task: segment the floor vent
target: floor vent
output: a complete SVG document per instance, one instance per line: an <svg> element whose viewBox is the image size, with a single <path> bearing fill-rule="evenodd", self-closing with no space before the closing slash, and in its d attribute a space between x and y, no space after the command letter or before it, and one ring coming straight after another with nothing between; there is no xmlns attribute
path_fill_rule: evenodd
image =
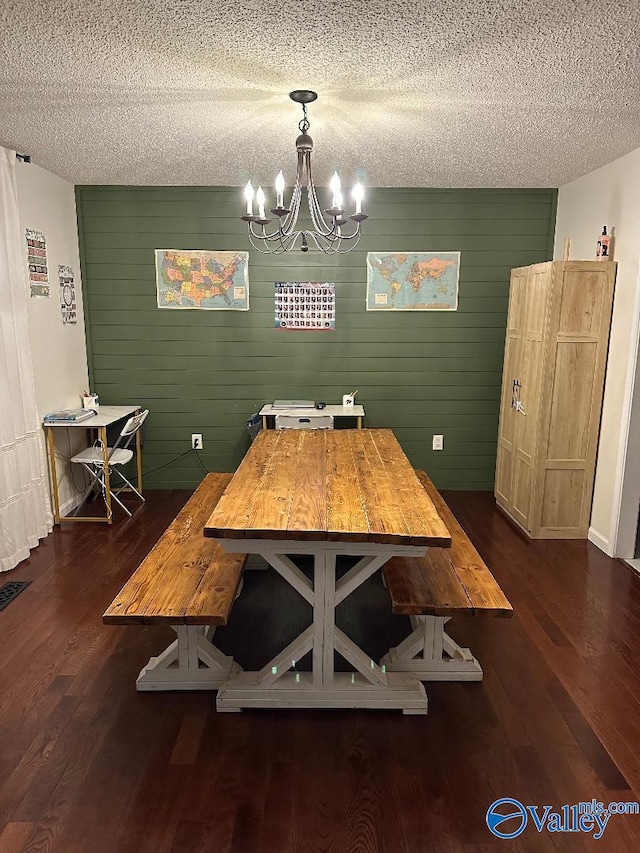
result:
<svg viewBox="0 0 640 853"><path fill-rule="evenodd" d="M10 581L0 587L0 612L23 591L32 581Z"/></svg>

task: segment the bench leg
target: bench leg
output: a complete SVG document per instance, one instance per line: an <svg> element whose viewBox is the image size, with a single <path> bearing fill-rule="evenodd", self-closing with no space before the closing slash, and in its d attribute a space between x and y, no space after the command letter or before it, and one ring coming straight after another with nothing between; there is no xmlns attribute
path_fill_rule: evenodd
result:
<svg viewBox="0 0 640 853"><path fill-rule="evenodd" d="M449 617L421 616L411 616L411 621L414 632L399 645L391 650L381 660L388 671L409 672L416 674L423 681L481 681L483 677L482 668L469 649L460 647L444 630L445 623L449 621Z"/></svg>
<svg viewBox="0 0 640 853"><path fill-rule="evenodd" d="M230 657L226 656L212 644L211 640L216 626L181 626L174 626L177 637L159 656L151 658L138 677L135 688L139 691L197 690L216 690L221 687L231 673L241 672L241 668Z"/></svg>

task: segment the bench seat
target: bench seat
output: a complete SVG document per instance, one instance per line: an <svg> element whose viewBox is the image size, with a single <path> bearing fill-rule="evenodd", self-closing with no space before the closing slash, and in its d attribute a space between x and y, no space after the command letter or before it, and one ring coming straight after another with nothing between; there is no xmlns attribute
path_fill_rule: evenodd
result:
<svg viewBox="0 0 640 853"><path fill-rule="evenodd" d="M395 557L390 560L383 569L386 584L391 598L393 613L404 615L429 615L446 617L456 615L487 615L507 617L512 615L512 608L490 571L443 499L424 471L416 471L418 478L429 495L452 537L452 548L430 548L424 557L410 558Z"/></svg>
<svg viewBox="0 0 640 853"><path fill-rule="evenodd" d="M239 671L239 667L230 658L223 655L211 642L216 626L226 625L239 588L247 554L227 554L216 541L204 536L204 525L231 480L232 474L209 473L162 536L118 594L103 615L103 623L122 625L140 624L147 625L168 624L175 630L178 637L160 656L152 658L137 679L137 690L217 689L232 671Z"/></svg>
<svg viewBox="0 0 640 853"><path fill-rule="evenodd" d="M103 616L104 623L121 624L169 624L226 625L240 582L247 555L226 553L216 541L204 537L203 529L208 518L231 479L232 474L210 473L204 479L184 507L118 594Z"/></svg>
<svg viewBox="0 0 640 853"><path fill-rule="evenodd" d="M392 649L381 661L391 671L415 672L423 680L477 681L482 679L482 669L469 650L460 647L443 629L451 617L462 615L471 616L484 615L506 617L512 616L512 607L495 579L444 500L424 471L415 472L452 536L451 548L430 548L424 557L394 557L383 566L384 579L391 599L393 613L410 616L413 633L398 646Z"/></svg>

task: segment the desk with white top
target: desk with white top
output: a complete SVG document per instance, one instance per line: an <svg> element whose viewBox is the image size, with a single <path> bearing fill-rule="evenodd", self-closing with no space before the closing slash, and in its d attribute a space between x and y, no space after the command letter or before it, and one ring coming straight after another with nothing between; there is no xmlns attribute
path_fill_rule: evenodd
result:
<svg viewBox="0 0 640 853"><path fill-rule="evenodd" d="M45 430L49 460L54 508L54 523L69 522L99 522L112 524L112 514L110 480L108 463L107 428L118 421L139 413L142 409L138 404L128 406L99 406L97 416L78 422L68 422L64 421L43 424ZM56 467L56 455L54 439L54 430L60 428L95 430L98 438L102 443L104 465L106 516L60 516L60 510L58 483ZM135 452L137 472L137 489L142 492L141 434L139 429L135 436Z"/></svg>
<svg viewBox="0 0 640 853"><path fill-rule="evenodd" d="M320 418L324 416L329 415L336 419L352 418L356 420L357 429L362 429L362 423L365 413L364 407L360 405L345 407L341 405L326 405L323 409L311 408L287 408L275 407L271 404L266 404L260 410L259 414L262 419L262 428L265 430L271 427L268 419L274 419L278 415L283 415L301 418Z"/></svg>

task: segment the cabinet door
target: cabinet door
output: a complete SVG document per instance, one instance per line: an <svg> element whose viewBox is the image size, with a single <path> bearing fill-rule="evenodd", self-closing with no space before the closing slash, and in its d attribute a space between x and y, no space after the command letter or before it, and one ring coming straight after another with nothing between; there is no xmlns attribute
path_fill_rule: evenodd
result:
<svg viewBox="0 0 640 853"><path fill-rule="evenodd" d="M616 264L609 262L567 262L562 268L558 283L558 312L554 317L549 344L549 394L546 403L547 413L542 445L542 479L535 535L553 537L586 537L589 521L608 341Z"/></svg>
<svg viewBox="0 0 640 853"><path fill-rule="evenodd" d="M510 290L502 384L495 485L495 495L498 503L511 512L515 440L516 412L514 405L514 383L519 372L519 354L524 325L528 268L514 269L511 274Z"/></svg>
<svg viewBox="0 0 640 853"><path fill-rule="evenodd" d="M520 344L519 372L521 411L515 411L512 505L511 514L527 531L531 531L532 497L534 482L534 469L540 431L540 402L543 372L543 340L548 319L548 308L552 284L553 268L551 263L530 267L527 283L524 317L524 327Z"/></svg>

